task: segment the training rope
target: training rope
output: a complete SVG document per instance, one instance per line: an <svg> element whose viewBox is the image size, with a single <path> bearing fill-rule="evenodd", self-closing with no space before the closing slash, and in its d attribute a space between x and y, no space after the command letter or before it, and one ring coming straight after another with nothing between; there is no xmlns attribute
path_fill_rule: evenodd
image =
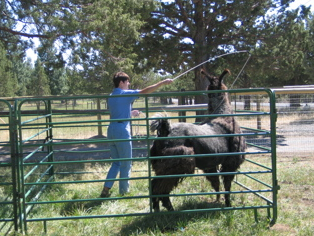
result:
<svg viewBox="0 0 314 236"><path fill-rule="evenodd" d="M140 131L139 133L140 129L140 120L137 120L135 126L134 124L135 131L135 133L134 131L136 137L139 138L140 138ZM146 116L143 112L140 111L138 116L136 117L141 118L141 115L145 120ZM134 115L133 117L135 117Z"/></svg>
<svg viewBox="0 0 314 236"><path fill-rule="evenodd" d="M240 71L232 84L229 89L233 89L232 88L239 77L242 72L246 66L251 57L251 53L249 53L249 56L245 63Z"/></svg>
<svg viewBox="0 0 314 236"><path fill-rule="evenodd" d="M175 77L173 80L175 80L180 77L195 69L200 66L208 62L218 59L218 58L233 54L242 53L248 53L248 51L246 50L242 50L244 51L238 51L224 54L210 58L207 60L190 69Z"/></svg>
<svg viewBox="0 0 314 236"><path fill-rule="evenodd" d="M2 122L2 123L6 124L6 123L1 117L0 119Z"/></svg>

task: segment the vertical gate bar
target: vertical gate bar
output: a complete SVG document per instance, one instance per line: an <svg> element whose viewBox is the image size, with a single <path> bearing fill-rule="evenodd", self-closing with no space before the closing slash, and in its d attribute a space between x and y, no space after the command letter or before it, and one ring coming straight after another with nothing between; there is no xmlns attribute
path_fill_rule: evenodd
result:
<svg viewBox="0 0 314 236"><path fill-rule="evenodd" d="M49 114L50 115L46 117L46 121L47 135L46 133L47 140L49 143L47 147L48 155L49 155L48 162L52 162L54 161L53 144L52 146L53 138L53 133L52 116L52 111L51 100L48 100L47 109L47 114ZM54 167L55 166L51 165L47 168L50 168L49 173L50 176L54 175ZM50 154L51 152L51 156Z"/></svg>
<svg viewBox="0 0 314 236"><path fill-rule="evenodd" d="M267 208L267 213L268 219L271 219L272 220L271 208ZM274 224L269 223L272 225ZM270 205L270 203L267 204Z"/></svg>
<svg viewBox="0 0 314 236"><path fill-rule="evenodd" d="M101 99L99 98L97 98L97 108L98 112L97 112L98 128L98 135L100 138L103 134L102 129L101 114Z"/></svg>
<svg viewBox="0 0 314 236"><path fill-rule="evenodd" d="M148 153L147 158L148 178L149 196L149 202L150 212L152 212L152 194L151 177L151 167L150 150L150 143L149 139L150 135L149 122L149 109L148 100L148 96L145 96L145 112L146 130L146 135L147 153Z"/></svg>
<svg viewBox="0 0 314 236"><path fill-rule="evenodd" d="M45 220L43 221L44 227L44 233L47 234L47 221Z"/></svg>
<svg viewBox="0 0 314 236"><path fill-rule="evenodd" d="M276 126L277 116L276 103L275 92L271 89L269 94L270 98L270 105L271 125L271 146L272 172L273 192L272 191L273 197L273 215L270 224L272 225L276 223L277 217L277 196L279 188L277 178L277 170L276 141Z"/></svg>
<svg viewBox="0 0 314 236"><path fill-rule="evenodd" d="M21 107L20 109L21 104L19 100L17 100L15 106L16 126L18 136L17 137L16 143L17 163L17 174L18 194L17 198L19 211L18 213L19 215L19 219L18 219L21 232L23 233L25 229L25 224L24 220L25 214L24 210L25 210L24 192L23 163L23 153L21 145L22 143L21 121Z"/></svg>
<svg viewBox="0 0 314 236"><path fill-rule="evenodd" d="M257 94L256 99L256 111L260 112L261 111L260 102L261 104L260 98ZM261 116L257 116L257 129L261 129Z"/></svg>
<svg viewBox="0 0 314 236"><path fill-rule="evenodd" d="M258 213L257 208L254 208L254 214L255 222L258 223L259 222L258 217Z"/></svg>
<svg viewBox="0 0 314 236"><path fill-rule="evenodd" d="M16 147L17 147L17 132L15 106L15 101L13 101L14 103L13 105L9 107L9 118L8 116L9 122L9 134L10 138L9 138L11 154L11 164L12 182L13 194L13 214L14 220L13 218L14 223L14 227L15 231L18 231L18 201L18 185L17 183L18 179L17 177L18 155Z"/></svg>

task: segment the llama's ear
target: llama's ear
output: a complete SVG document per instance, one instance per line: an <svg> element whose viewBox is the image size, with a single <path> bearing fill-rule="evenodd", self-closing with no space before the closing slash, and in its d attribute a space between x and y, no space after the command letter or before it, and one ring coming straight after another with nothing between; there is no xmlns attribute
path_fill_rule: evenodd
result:
<svg viewBox="0 0 314 236"><path fill-rule="evenodd" d="M219 78L220 83L222 83L224 76L227 74L231 75L231 73L229 69L225 69L222 73Z"/></svg>
<svg viewBox="0 0 314 236"><path fill-rule="evenodd" d="M206 70L202 68L200 72L202 76L203 74L209 81L214 78L213 77L213 76L209 75L211 74L208 74Z"/></svg>

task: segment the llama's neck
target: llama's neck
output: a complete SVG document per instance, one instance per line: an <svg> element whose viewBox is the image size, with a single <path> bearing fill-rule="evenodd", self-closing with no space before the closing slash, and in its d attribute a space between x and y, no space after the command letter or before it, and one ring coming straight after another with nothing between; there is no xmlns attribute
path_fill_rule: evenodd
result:
<svg viewBox="0 0 314 236"><path fill-rule="evenodd" d="M208 105L208 114L232 114L232 110L231 107L227 94L223 93L216 96L210 98Z"/></svg>

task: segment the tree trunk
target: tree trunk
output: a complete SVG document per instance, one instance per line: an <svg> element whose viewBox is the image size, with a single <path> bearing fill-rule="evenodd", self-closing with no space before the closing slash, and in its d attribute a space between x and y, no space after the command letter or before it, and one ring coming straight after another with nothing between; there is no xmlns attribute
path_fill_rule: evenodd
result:
<svg viewBox="0 0 314 236"><path fill-rule="evenodd" d="M249 95L245 95L243 96L244 98L244 110L251 110L251 96Z"/></svg>
<svg viewBox="0 0 314 236"><path fill-rule="evenodd" d="M179 116L185 116L181 118L179 118L179 122L186 122L186 117L185 119L186 113L186 111L179 111ZM179 101L179 105L186 105L185 101L186 97L184 96L179 96L178 103ZM185 89L181 89L181 92L185 92Z"/></svg>
<svg viewBox="0 0 314 236"><path fill-rule="evenodd" d="M298 94L290 94L289 97L290 108L293 110L295 110L301 106L301 104L300 95ZM297 81L299 81L297 77L295 75L290 81L290 85L297 85Z"/></svg>
<svg viewBox="0 0 314 236"><path fill-rule="evenodd" d="M301 105L300 95L298 94L290 94L289 97L290 108L294 110L300 107Z"/></svg>
<svg viewBox="0 0 314 236"><path fill-rule="evenodd" d="M203 5L203 1L199 1L195 2L195 30L193 33L194 37L195 49L194 60L196 64L195 66L200 64L206 60L207 59L206 46L207 48L206 34L206 30L204 26L204 20L203 11L204 13ZM202 77L200 72L202 68L198 67L195 71L195 90L197 91L206 90L206 89L208 85L208 81ZM195 104L201 104L208 103L208 97L205 95L198 95L196 96L195 97ZM196 114L198 115L202 115L206 113L207 112L201 111L197 111ZM200 122L204 120L204 118L196 118L195 122Z"/></svg>

